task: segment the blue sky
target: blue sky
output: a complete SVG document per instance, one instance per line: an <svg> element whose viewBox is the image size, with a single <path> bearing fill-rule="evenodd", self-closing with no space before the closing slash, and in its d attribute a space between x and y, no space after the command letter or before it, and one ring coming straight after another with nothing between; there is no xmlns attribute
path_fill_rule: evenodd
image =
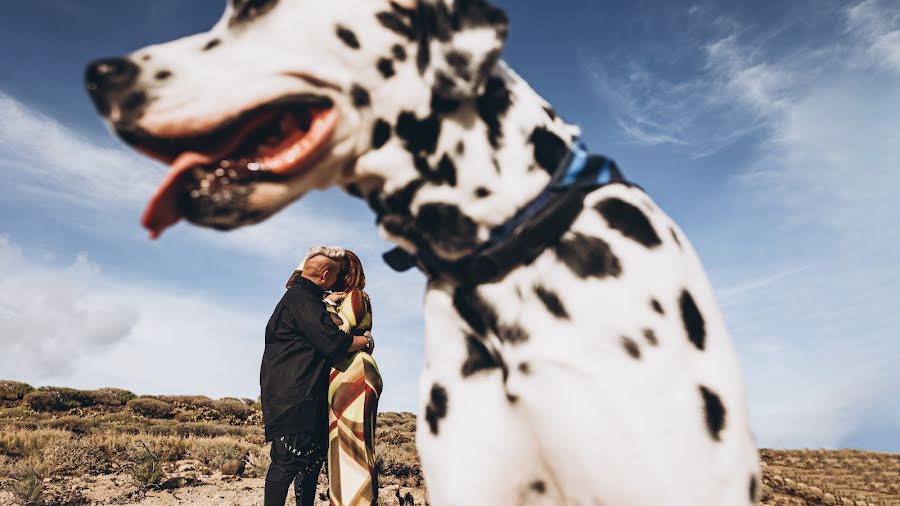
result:
<svg viewBox="0 0 900 506"><path fill-rule="evenodd" d="M506 0L512 28L503 57L570 121L579 124L591 149L611 156L683 227L704 260L731 329L747 381L753 426L762 446L772 447L851 447L900 452L900 226L900 150L900 6L891 1L691 2L516 1ZM336 191L314 193L262 225L225 234L179 224L157 242L148 241L137 220L165 168L131 152L110 136L94 112L81 84L85 62L207 29L220 17L223 1L33 0L9 4L0 20L0 186L6 189L0 212L0 378L83 387L120 386L141 393L194 393L256 397L264 325L293 267L309 244L341 243L362 254L375 307L376 355L386 382L381 409L415 411L422 351L421 274L389 272L378 256L391 246L379 238L365 205Z"/></svg>

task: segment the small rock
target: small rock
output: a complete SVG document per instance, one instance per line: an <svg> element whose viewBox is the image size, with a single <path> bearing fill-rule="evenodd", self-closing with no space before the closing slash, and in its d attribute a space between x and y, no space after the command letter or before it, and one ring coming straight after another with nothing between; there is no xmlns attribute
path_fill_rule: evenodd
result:
<svg viewBox="0 0 900 506"><path fill-rule="evenodd" d="M245 462L242 460L234 459L224 462L220 468L223 475L242 475L245 470Z"/></svg>
<svg viewBox="0 0 900 506"><path fill-rule="evenodd" d="M185 477L181 476L178 476L167 479L159 485L159 489L168 490L182 488L190 484L189 480Z"/></svg>

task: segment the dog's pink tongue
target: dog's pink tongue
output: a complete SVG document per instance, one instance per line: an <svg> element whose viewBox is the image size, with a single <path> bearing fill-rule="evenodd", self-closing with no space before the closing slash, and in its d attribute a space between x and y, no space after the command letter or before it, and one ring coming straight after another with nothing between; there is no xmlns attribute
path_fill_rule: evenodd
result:
<svg viewBox="0 0 900 506"><path fill-rule="evenodd" d="M168 174L154 195L150 200L141 218L141 224L149 230L150 239L157 239L165 229L177 223L182 217L178 207L178 198L180 190L177 183L184 172L194 166L209 164L215 159L211 156L195 152L183 152L172 163Z"/></svg>

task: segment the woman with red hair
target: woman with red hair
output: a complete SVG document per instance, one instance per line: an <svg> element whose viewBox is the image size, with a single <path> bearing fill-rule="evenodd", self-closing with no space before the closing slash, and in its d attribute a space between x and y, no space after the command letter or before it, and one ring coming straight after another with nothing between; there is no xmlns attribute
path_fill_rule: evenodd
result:
<svg viewBox="0 0 900 506"><path fill-rule="evenodd" d="M336 506L376 505L378 494L374 441L378 399L382 390L382 380L377 365L371 355L372 347L353 353L344 361L335 365L331 372L328 395L329 409L329 430L328 475L330 502ZM345 250L341 272L333 288L334 292L326 300L333 305L329 309L336 323L343 331L356 335L362 334L371 329L372 313L368 295L363 291L366 280L360 259L351 251Z"/></svg>

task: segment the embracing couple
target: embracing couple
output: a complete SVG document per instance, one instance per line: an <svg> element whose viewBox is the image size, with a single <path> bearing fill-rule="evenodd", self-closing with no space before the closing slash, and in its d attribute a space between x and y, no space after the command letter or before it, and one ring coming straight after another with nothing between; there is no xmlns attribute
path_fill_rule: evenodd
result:
<svg viewBox="0 0 900 506"><path fill-rule="evenodd" d="M292 480L298 506L313 506L322 462L327 458L330 501L332 505L374 505L377 499L377 478L375 471L374 439L377 403L382 387L382 380L371 354L375 346L371 333L371 308L365 288L365 277L359 257L344 248L319 246L311 248L287 282L287 291L277 305L266 327L264 352L260 371L261 399L266 440L271 442L271 462L265 481L265 506L283 506Z"/></svg>

